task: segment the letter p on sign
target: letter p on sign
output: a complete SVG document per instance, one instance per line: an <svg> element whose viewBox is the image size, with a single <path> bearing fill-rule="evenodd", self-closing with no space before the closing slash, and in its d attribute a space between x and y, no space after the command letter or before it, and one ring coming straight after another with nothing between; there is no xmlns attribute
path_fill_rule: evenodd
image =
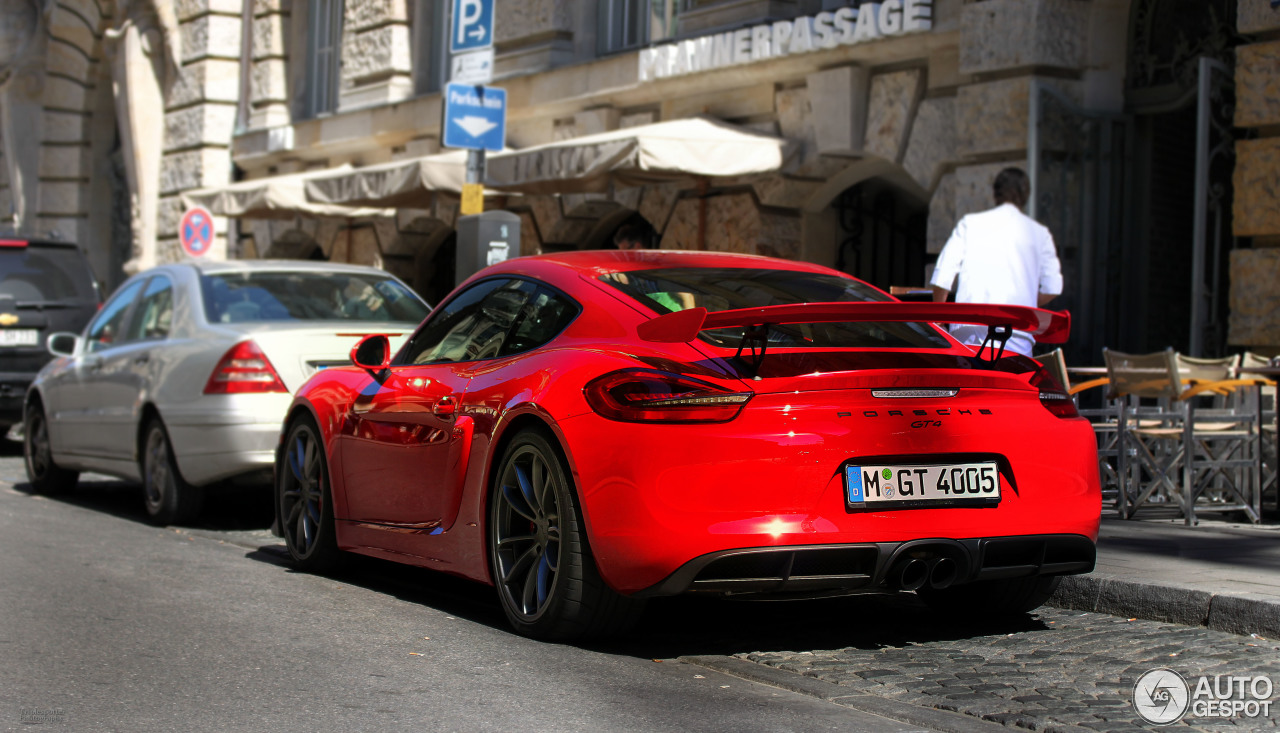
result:
<svg viewBox="0 0 1280 733"><path fill-rule="evenodd" d="M493 33L494 0L453 0L453 32L451 36L451 51L455 53L483 49L491 46Z"/></svg>

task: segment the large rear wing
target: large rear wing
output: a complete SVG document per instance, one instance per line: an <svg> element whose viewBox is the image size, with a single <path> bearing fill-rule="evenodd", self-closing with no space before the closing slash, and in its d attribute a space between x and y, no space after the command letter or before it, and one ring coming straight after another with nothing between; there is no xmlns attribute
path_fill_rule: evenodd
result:
<svg viewBox="0 0 1280 733"><path fill-rule="evenodd" d="M901 302L845 302L792 304L710 312L700 307L664 314L641 324L636 331L642 340L660 343L682 343L694 340L701 331L723 328L804 323L847 322L916 322L984 325L1002 332L1006 339L1009 328L1030 333L1041 343L1064 343L1070 333L1070 314L1066 311L1053 311L1016 305Z"/></svg>

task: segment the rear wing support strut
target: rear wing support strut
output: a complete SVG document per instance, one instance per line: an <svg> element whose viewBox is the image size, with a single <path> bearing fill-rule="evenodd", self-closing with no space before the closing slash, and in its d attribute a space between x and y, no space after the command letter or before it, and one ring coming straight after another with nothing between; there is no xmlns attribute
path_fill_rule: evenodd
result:
<svg viewBox="0 0 1280 733"><path fill-rule="evenodd" d="M745 347L750 349L751 359L747 363L750 368L752 378L758 380L759 369L766 355L768 334L772 324L764 323L744 327L744 333L734 357L739 360Z"/></svg>
<svg viewBox="0 0 1280 733"><path fill-rule="evenodd" d="M989 347L990 355L987 361L992 364L996 363L1002 356L1013 330L1011 326L1004 324L988 326L987 334L975 358L982 359L983 354Z"/></svg>

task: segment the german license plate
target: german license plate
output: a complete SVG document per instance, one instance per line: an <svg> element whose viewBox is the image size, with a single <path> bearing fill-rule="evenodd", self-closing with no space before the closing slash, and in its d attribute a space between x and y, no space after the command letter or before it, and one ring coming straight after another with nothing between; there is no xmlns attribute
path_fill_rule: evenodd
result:
<svg viewBox="0 0 1280 733"><path fill-rule="evenodd" d="M0 329L0 346L34 346L38 344L38 330L34 329Z"/></svg>
<svg viewBox="0 0 1280 733"><path fill-rule="evenodd" d="M846 465L844 473L848 509L892 509L937 506L980 506L997 504L1000 499L1000 475L996 462L919 465Z"/></svg>

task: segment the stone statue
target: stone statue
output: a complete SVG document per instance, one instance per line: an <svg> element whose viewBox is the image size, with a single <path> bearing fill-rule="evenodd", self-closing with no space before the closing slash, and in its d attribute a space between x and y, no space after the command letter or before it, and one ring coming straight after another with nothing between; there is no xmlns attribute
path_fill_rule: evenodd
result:
<svg viewBox="0 0 1280 733"><path fill-rule="evenodd" d="M130 274L157 264L156 240L162 152L164 136L165 99L180 74L177 54L178 30L171 0L117 0L119 24L105 32L110 60L118 126L130 194L133 241L133 254L124 269Z"/></svg>
<svg viewBox="0 0 1280 733"><path fill-rule="evenodd" d="M41 115L41 93L48 34L44 33L46 15L52 8L54 0L0 0L0 17L5 21L0 26L0 151L3 155L9 186L9 199L7 207L0 203L0 224L18 229L29 228L34 220L36 183L38 170Z"/></svg>

